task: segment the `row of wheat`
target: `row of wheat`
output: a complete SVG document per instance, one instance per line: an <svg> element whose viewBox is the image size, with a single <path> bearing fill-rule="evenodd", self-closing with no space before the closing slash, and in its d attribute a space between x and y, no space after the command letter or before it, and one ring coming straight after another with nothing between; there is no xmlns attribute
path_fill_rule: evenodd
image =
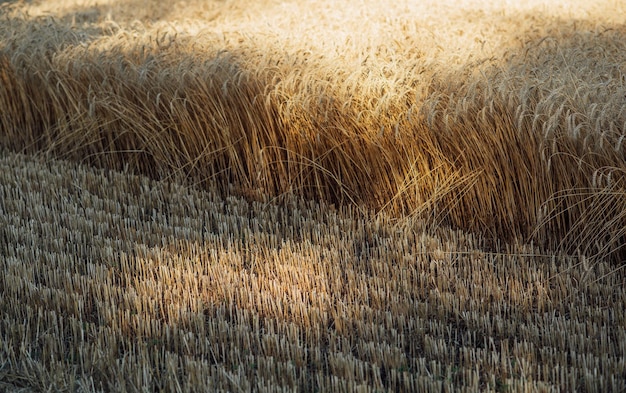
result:
<svg viewBox="0 0 626 393"><path fill-rule="evenodd" d="M291 192L305 197L358 205L395 214L414 215L503 239L521 238L570 252L603 257L616 253L624 242L626 223L624 184L626 162L624 97L626 93L624 27L591 21L569 21L525 15L501 16L492 29L507 27L488 52L476 44L465 51L437 55L439 42L427 38L435 33L406 17L380 21L388 38L365 38L317 31L294 38L282 30L233 31L225 27L200 30L169 24L120 26L113 23L70 25L49 17L29 17L17 7L3 7L0 31L0 144L25 151L48 151L60 156L114 168L130 168L155 177L187 177L195 184L235 184L244 192L274 195ZM471 37L472 31L447 34Z"/></svg>

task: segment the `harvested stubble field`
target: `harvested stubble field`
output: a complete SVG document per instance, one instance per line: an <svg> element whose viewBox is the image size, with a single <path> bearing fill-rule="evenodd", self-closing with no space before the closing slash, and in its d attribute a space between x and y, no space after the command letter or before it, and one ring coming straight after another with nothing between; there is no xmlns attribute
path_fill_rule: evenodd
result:
<svg viewBox="0 0 626 393"><path fill-rule="evenodd" d="M0 2L0 391L626 391L626 141L626 3L619 1L530 1L519 4L480 1L244 1L68 0Z"/></svg>

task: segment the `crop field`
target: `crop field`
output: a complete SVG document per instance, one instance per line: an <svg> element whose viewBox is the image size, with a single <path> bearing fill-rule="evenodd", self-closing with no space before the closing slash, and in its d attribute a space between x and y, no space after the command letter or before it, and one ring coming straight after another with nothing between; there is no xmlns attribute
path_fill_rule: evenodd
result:
<svg viewBox="0 0 626 393"><path fill-rule="evenodd" d="M153 0L0 0L0 391L138 392L143 391L364 391L626 392L626 1L465 1L195 0L164 2Z"/></svg>

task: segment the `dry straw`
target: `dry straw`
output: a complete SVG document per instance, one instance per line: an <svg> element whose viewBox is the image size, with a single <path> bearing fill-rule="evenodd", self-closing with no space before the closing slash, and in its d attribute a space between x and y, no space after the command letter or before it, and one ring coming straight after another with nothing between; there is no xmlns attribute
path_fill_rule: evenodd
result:
<svg viewBox="0 0 626 393"><path fill-rule="evenodd" d="M12 391L25 388L56 391L357 391L553 391L622 391L626 386L622 377L626 371L626 299L623 289L624 272L607 261L593 263L588 258L541 254L531 246L502 246L497 253L486 252L482 237L441 228L433 232L398 226L388 215L364 216L357 212L287 197L279 203L220 197L216 189L208 192L122 173L4 152L0 164L0 378Z"/></svg>
<svg viewBox="0 0 626 393"><path fill-rule="evenodd" d="M522 5L457 1L337 2L210 2L194 0L165 8L157 1L84 2L60 0L0 4L0 146L4 148L2 268L0 375L18 385L91 390L190 390L200 382L218 390L319 389L323 390L422 389L623 390L624 352L622 277L626 238L625 162L626 31L618 16L626 10L619 2L526 2ZM55 157L112 172L99 172L52 162ZM51 160L47 167L32 155Z"/></svg>

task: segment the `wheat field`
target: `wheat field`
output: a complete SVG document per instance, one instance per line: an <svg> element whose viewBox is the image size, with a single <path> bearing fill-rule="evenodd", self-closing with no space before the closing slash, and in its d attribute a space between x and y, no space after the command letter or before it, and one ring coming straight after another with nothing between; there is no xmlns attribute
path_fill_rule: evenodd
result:
<svg viewBox="0 0 626 393"><path fill-rule="evenodd" d="M626 2L620 1L403 1L186 0L164 3L154 0L0 1L0 390L4 391L626 391L626 260Z"/></svg>

